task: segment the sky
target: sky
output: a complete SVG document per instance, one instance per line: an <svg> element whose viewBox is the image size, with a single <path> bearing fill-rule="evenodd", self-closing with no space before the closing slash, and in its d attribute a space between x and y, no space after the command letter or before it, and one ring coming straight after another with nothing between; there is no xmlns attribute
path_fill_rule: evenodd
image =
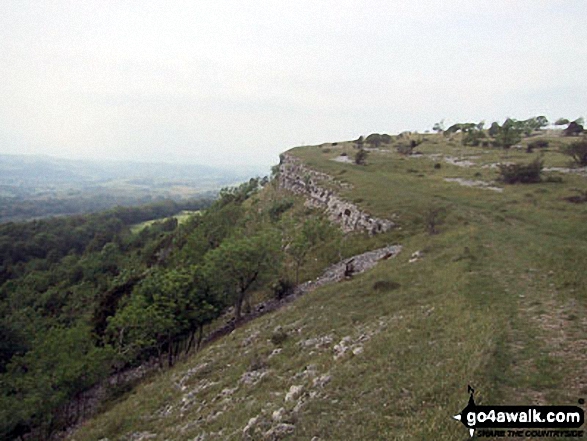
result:
<svg viewBox="0 0 587 441"><path fill-rule="evenodd" d="M294 146L355 139L362 135L431 129L435 122L490 121L546 115L549 119L587 117L587 89L585 79L587 64L587 3L583 0L384 0L298 0L287 2L275 0L135 0L1 0L0 5L0 154L42 154L60 157L198 163L235 167L243 165L269 166L278 162L278 154Z"/></svg>

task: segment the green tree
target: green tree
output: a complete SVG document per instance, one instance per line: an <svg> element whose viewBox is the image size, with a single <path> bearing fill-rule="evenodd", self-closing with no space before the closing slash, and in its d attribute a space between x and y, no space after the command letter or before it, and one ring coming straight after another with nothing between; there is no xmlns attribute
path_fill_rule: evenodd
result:
<svg viewBox="0 0 587 441"><path fill-rule="evenodd" d="M365 141L363 136L361 135L355 142L355 143L358 148L362 148L362 145L363 147Z"/></svg>
<svg viewBox="0 0 587 441"><path fill-rule="evenodd" d="M432 130L438 133L442 133L445 130L444 119L434 124Z"/></svg>
<svg viewBox="0 0 587 441"><path fill-rule="evenodd" d="M0 435L6 436L19 427L41 427L46 437L56 429L60 429L59 422L55 420L55 412L76 394L85 390L107 375L113 354L109 347L98 348L93 345L89 327L83 324L79 324L70 328L55 327L37 338L33 349L22 356L14 357L0 383L2 390L0 405Z"/></svg>
<svg viewBox="0 0 587 441"><path fill-rule="evenodd" d="M294 239L287 248L287 253L292 259L294 263L295 280L296 286L299 282L299 271L302 265L306 262L306 258L310 250L312 245L311 243L303 232L303 230L296 235Z"/></svg>
<svg viewBox="0 0 587 441"><path fill-rule="evenodd" d="M495 137L495 143L505 149L508 149L512 146L520 142L521 138L522 128L519 123L515 120L508 118L500 127Z"/></svg>
<svg viewBox="0 0 587 441"><path fill-rule="evenodd" d="M219 278L227 282L235 291L234 297L235 319L240 321L242 314L242 306L250 290L256 285L275 272L279 259L279 241L277 235L270 231L266 231L253 236L244 236L240 238L228 238L217 248L207 253L206 262L209 269Z"/></svg>
<svg viewBox="0 0 587 441"><path fill-rule="evenodd" d="M488 135L492 137L495 137L499 132L501 127L500 126L498 122L492 122L492 123L489 129L488 130Z"/></svg>

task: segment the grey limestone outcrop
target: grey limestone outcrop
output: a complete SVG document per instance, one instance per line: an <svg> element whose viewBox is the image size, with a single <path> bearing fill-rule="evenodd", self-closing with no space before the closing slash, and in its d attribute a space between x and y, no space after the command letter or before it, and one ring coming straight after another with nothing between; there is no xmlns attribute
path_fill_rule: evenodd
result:
<svg viewBox="0 0 587 441"><path fill-rule="evenodd" d="M352 203L343 199L332 190L319 185L323 181L334 181L330 175L310 169L299 159L289 154L282 154L279 172L279 181L280 187L305 197L307 206L324 209L331 221L338 224L345 232L358 231L363 231L373 234L381 233L389 230L396 225L391 221L374 217L362 210Z"/></svg>

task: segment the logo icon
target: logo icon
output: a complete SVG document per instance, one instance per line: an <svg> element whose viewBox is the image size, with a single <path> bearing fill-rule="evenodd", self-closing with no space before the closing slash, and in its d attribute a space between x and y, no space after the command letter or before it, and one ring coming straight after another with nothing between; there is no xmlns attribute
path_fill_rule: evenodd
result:
<svg viewBox="0 0 587 441"><path fill-rule="evenodd" d="M469 401L466 407L458 414L453 416L454 420L461 421L466 427L470 427L466 422L466 415L468 414L468 410L472 410L476 407L474 400L474 390L469 384L467 387L469 395ZM473 438L475 429L473 428L469 428L469 432L471 437Z"/></svg>
<svg viewBox="0 0 587 441"><path fill-rule="evenodd" d="M452 416L455 420L460 421L469 431L470 436L473 437L476 429L575 429L581 427L584 423L584 410L577 406L536 406L532 405L508 406L476 405L474 397L475 390L468 384L469 401L467 405L459 414ZM539 432L541 436L562 436L565 432L549 430L541 431L526 431L525 436L536 436ZM579 400L580 404L584 404L584 400ZM508 432L521 432L512 430Z"/></svg>

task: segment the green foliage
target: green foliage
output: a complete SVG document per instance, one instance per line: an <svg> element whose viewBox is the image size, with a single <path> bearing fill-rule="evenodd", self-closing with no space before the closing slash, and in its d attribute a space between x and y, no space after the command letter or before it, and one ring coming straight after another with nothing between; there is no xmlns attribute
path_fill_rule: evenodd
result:
<svg viewBox="0 0 587 441"><path fill-rule="evenodd" d="M541 174L543 166L543 161L539 159L536 159L528 164L514 163L516 164L499 164L500 181L510 184L521 183L534 183L541 182Z"/></svg>
<svg viewBox="0 0 587 441"><path fill-rule="evenodd" d="M463 145L474 146L479 146L479 143L480 145L482 139L486 138L486 134L481 130L471 130L466 132L465 132L462 138L462 143Z"/></svg>
<svg viewBox="0 0 587 441"><path fill-rule="evenodd" d="M288 334L280 327L278 327L272 334L270 339L273 344L277 346L281 346L287 339L288 338Z"/></svg>
<svg viewBox="0 0 587 441"><path fill-rule="evenodd" d="M409 155L413 154L413 152L415 147L416 146L411 143L407 144L403 143L399 143L396 147L396 151L400 154L405 155Z"/></svg>
<svg viewBox="0 0 587 441"><path fill-rule="evenodd" d="M535 117L519 122L519 123L523 132L525 136L529 136L535 131L539 130L544 127L545 127L549 124L548 119L544 116Z"/></svg>
<svg viewBox="0 0 587 441"><path fill-rule="evenodd" d="M563 135L566 136L577 136L583 133L584 129L583 125L576 121L572 121L574 122L569 123L568 127L563 131Z"/></svg>
<svg viewBox="0 0 587 441"><path fill-rule="evenodd" d="M281 217L283 213L284 213L292 207L295 202L291 199L282 199L274 202L271 206L268 211L269 216L272 221L277 222Z"/></svg>
<svg viewBox="0 0 587 441"><path fill-rule="evenodd" d="M432 130L438 133L442 133L445 129L444 122L444 120L441 120L441 121L434 124Z"/></svg>
<svg viewBox="0 0 587 441"><path fill-rule="evenodd" d="M1 392L0 401L0 435L4 438L15 434L21 427L41 427L47 435L65 423L55 419L54 412L69 401L70 397L85 390L107 375L113 354L108 346L100 348L94 346L89 327L80 324L68 329L60 327L51 328L44 335L39 337L32 350L21 356L13 357L8 367L7 373L3 374L0 383Z"/></svg>
<svg viewBox="0 0 587 441"><path fill-rule="evenodd" d="M450 126L447 130L446 128L445 134L450 134L457 133L460 131L464 133L474 130L477 130L477 124L473 123L457 123Z"/></svg>
<svg viewBox="0 0 587 441"><path fill-rule="evenodd" d="M570 121L566 118L560 118L555 121L554 125L559 126L564 125L568 125Z"/></svg>
<svg viewBox="0 0 587 441"><path fill-rule="evenodd" d="M382 134L375 133L368 135L365 141L367 143L374 147L378 147L382 145L383 144L387 144L391 143L392 139L390 135L386 134Z"/></svg>
<svg viewBox="0 0 587 441"><path fill-rule="evenodd" d="M361 148L356 152L354 160L355 164L360 165L366 165L366 161L368 156L368 152L365 150Z"/></svg>
<svg viewBox="0 0 587 441"><path fill-rule="evenodd" d="M43 436L65 424L61 409L76 395L117 369L166 352L171 365L179 341L187 339L220 314L227 302L211 284L212 276L194 262L202 262L204 254L233 232L242 218L242 204L263 181L252 180L238 188L226 191L221 199L202 215L187 221L181 226L172 218L146 226L135 234L130 228L135 224L158 216L167 217L183 206L166 202L135 208L117 208L107 212L0 226L0 403L1 411L0 437L16 437L35 429L35 435Z"/></svg>
<svg viewBox="0 0 587 441"><path fill-rule="evenodd" d="M296 285L293 281L287 278L280 278L273 284L272 288L274 296L276 299L280 300L292 294L294 289Z"/></svg>
<svg viewBox="0 0 587 441"><path fill-rule="evenodd" d="M583 166L587 166L587 139L572 143L566 146L562 149L563 153L570 156L574 161L576 165Z"/></svg>
<svg viewBox="0 0 587 441"><path fill-rule="evenodd" d="M523 127L515 120L508 118L499 128L494 136L495 142L496 145L501 147L507 149L521 141L521 135L523 131Z"/></svg>
<svg viewBox="0 0 587 441"><path fill-rule="evenodd" d="M218 205L223 206L232 203L240 204L250 197L260 189L261 183L261 178L252 178L247 182L243 183L235 187L228 187L222 188L219 194L219 198Z"/></svg>
<svg viewBox="0 0 587 441"><path fill-rule="evenodd" d="M549 145L549 141L547 140L542 139L538 139L528 143L527 148L527 152L530 153L535 149L540 148L538 149L543 149L548 147Z"/></svg>
<svg viewBox="0 0 587 441"><path fill-rule="evenodd" d="M501 127L498 122L492 122L492 123L489 129L488 130L488 135L491 137L495 137L499 132Z"/></svg>
<svg viewBox="0 0 587 441"><path fill-rule="evenodd" d="M253 236L232 237L225 240L215 249L207 253L205 263L212 273L219 275L229 288L228 294L234 296L235 318L239 320L242 314L242 306L250 289L263 280L269 278L277 272L280 256L279 249L279 237L274 231L266 231Z"/></svg>

